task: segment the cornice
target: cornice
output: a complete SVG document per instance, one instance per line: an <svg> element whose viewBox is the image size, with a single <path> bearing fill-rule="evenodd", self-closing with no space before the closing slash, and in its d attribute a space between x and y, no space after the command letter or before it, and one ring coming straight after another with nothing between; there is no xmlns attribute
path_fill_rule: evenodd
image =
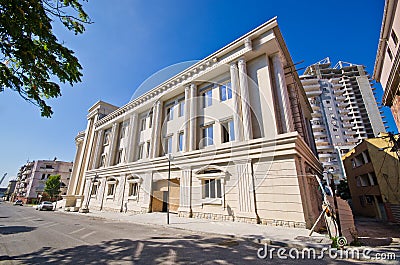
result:
<svg viewBox="0 0 400 265"><path fill-rule="evenodd" d="M137 98L118 109L114 111L95 123L95 127L100 126L117 118L121 115L128 112L128 111L139 107L150 100L158 98L162 95L175 89L189 84L196 81L195 80L199 77L222 65L227 64L236 59L242 56L254 48L250 45L252 40L269 31L277 27L277 18L275 17L268 21L222 48L169 79Z"/></svg>

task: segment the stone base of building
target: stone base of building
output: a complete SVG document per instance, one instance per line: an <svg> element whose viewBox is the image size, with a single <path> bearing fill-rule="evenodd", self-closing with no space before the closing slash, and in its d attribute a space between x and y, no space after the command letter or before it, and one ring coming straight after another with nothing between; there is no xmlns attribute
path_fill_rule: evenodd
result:
<svg viewBox="0 0 400 265"><path fill-rule="evenodd" d="M192 212L192 218L204 219L222 221L227 221L256 224L258 223L257 217L248 217L234 216L219 214L208 213L196 212ZM261 225L276 226L292 228L306 228L306 222L297 222L284 220L264 219L260 219ZM177 216L181 217L190 218L190 212L186 212L180 211Z"/></svg>

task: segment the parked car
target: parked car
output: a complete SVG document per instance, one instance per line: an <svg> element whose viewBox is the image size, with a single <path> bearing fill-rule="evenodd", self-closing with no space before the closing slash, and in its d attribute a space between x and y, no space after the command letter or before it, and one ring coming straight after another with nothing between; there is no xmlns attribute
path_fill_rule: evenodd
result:
<svg viewBox="0 0 400 265"><path fill-rule="evenodd" d="M22 200L16 200L13 205L23 206L23 204Z"/></svg>
<svg viewBox="0 0 400 265"><path fill-rule="evenodd" d="M48 201L44 201L42 202L38 205L36 209L40 211L44 210L48 210L52 211L54 208L53 203Z"/></svg>

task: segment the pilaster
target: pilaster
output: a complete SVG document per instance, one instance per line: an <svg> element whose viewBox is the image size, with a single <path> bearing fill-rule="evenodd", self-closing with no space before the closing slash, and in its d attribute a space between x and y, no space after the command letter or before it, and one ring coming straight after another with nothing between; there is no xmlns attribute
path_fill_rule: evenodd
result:
<svg viewBox="0 0 400 265"><path fill-rule="evenodd" d="M250 101L248 89L248 78L247 74L246 63L244 59L240 59L238 62L239 72L240 87L242 112L243 116L242 115L243 123L243 139L245 140L249 140L253 139L252 125L251 120L251 116Z"/></svg>
<svg viewBox="0 0 400 265"><path fill-rule="evenodd" d="M128 148L127 153L128 157L127 158L127 162L133 162L136 156L137 145L138 125L138 114L134 112L130 118L129 127L129 131Z"/></svg>
<svg viewBox="0 0 400 265"><path fill-rule="evenodd" d="M190 103L191 101L190 108L190 121L189 126L190 124L189 144L189 151L191 151L196 150L197 130L196 125L197 127L197 100L198 102L197 93L197 87L193 82L190 86Z"/></svg>
<svg viewBox="0 0 400 265"><path fill-rule="evenodd" d="M184 112L185 110L184 117L184 136L183 151L187 152L188 150L189 152L189 137L191 137L191 135L189 135L189 131L190 127L189 128L190 120L190 105L191 105L189 101L190 101L190 87L188 86L186 87L185 88L185 105Z"/></svg>
<svg viewBox="0 0 400 265"><path fill-rule="evenodd" d="M182 174L180 181L180 203L178 211L181 212L187 212L191 213L191 200L192 200L191 196L191 192L192 182L191 184L192 176L192 170L190 169L183 169L182 172L181 170Z"/></svg>
<svg viewBox="0 0 400 265"><path fill-rule="evenodd" d="M161 122L162 114L162 106L161 101L158 100L155 105L153 113L152 135L152 140L150 148L150 158L153 158L158 157L159 153L159 149L161 136L161 132L162 120Z"/></svg>
<svg viewBox="0 0 400 265"><path fill-rule="evenodd" d="M119 125L118 123L114 123L112 127L110 143L109 150L108 159L106 163L106 166L112 166L114 162L115 158L116 150L116 143L117 145L119 135L118 134L118 129Z"/></svg>
<svg viewBox="0 0 400 265"><path fill-rule="evenodd" d="M238 68L236 62L232 63L231 63L230 67L231 83L232 97L234 110L233 111L233 117L234 125L235 137L237 141L242 141L243 139L243 134L242 121L240 117L241 115L240 98L239 77Z"/></svg>
<svg viewBox="0 0 400 265"><path fill-rule="evenodd" d="M95 149L92 162L91 169L95 169L98 168L99 162L100 153L102 148L104 132L103 130L100 130L95 132L96 136L94 137L97 138L96 141Z"/></svg>
<svg viewBox="0 0 400 265"><path fill-rule="evenodd" d="M294 131L294 126L292 118L292 113L285 77L283 66L281 61L279 53L272 54L272 59L274 72L275 86L277 90L276 92L279 103L280 111L281 116L283 133L290 132Z"/></svg>

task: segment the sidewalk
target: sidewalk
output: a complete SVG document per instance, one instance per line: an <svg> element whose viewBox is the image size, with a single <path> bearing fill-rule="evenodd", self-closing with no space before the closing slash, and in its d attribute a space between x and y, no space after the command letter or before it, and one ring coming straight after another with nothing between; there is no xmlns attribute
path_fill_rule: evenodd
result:
<svg viewBox="0 0 400 265"><path fill-rule="evenodd" d="M290 228L235 222L219 221L203 219L189 218L178 217L176 214L170 214L170 224L167 226L167 213L130 214L132 213L101 212L92 210L87 214L58 211L68 214L76 214L124 222L130 222L145 225L155 225L165 227L169 227L203 233L209 233L234 237L259 243L285 247L294 247L299 248L310 247L321 248L330 246L331 241L327 236L319 234L315 232L309 237L310 230L299 228Z"/></svg>

